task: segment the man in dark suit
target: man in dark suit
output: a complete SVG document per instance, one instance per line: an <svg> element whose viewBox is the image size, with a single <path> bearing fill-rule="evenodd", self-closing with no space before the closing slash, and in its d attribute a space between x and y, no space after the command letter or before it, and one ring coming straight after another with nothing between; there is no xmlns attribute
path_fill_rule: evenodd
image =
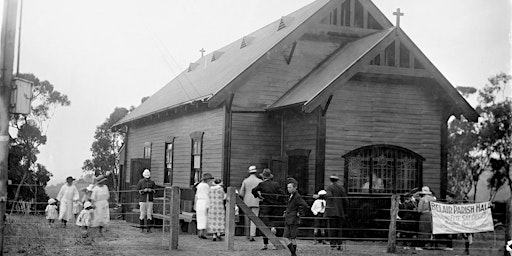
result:
<svg viewBox="0 0 512 256"><path fill-rule="evenodd" d="M282 212L282 208L281 207L284 203L285 192L277 182L272 180L273 176L270 169L264 169L261 175L263 179L263 182L260 182L256 187L252 189L251 193L257 198L261 199L259 206L260 206L259 215L258 215L262 221L266 226L270 227L272 232L276 234L275 222L276 216L281 216ZM263 239L264 246L262 250L268 250L268 238L264 236Z"/></svg>
<svg viewBox="0 0 512 256"><path fill-rule="evenodd" d="M296 252L297 246L296 239L298 232L298 227L301 222L300 219L301 216L305 216L305 209L308 209L309 207L297 191L298 183L295 179L289 178L287 181L287 189L290 195L288 199L287 204L286 211L284 212L285 222L284 237L288 239L289 241L288 247L290 251L292 256L296 256Z"/></svg>
<svg viewBox="0 0 512 256"><path fill-rule="evenodd" d="M342 240L337 238L342 236L342 223L345 218L347 205L348 204L347 195L344 188L338 184L339 177L333 174L330 178L331 184L325 189L327 193L325 194L326 202L326 207L324 215L328 220L328 233L331 238L330 245L332 249L336 248L341 251L342 247Z"/></svg>

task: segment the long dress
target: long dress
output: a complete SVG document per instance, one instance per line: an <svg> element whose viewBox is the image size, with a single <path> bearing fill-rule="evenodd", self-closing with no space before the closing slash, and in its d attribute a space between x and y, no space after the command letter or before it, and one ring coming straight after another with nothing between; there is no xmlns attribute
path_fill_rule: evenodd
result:
<svg viewBox="0 0 512 256"><path fill-rule="evenodd" d="M92 221L91 222L91 227L106 226L110 220L109 205L108 201L109 197L109 191L107 185L101 186L95 186L92 192L91 199L93 200L95 208L94 208Z"/></svg>
<svg viewBox="0 0 512 256"><path fill-rule="evenodd" d="M195 206L196 214L197 228L198 230L202 230L206 229L207 225L207 216L209 204L209 194L210 188L208 184L203 182L202 182L197 185L196 189L195 200Z"/></svg>
<svg viewBox="0 0 512 256"><path fill-rule="evenodd" d="M420 214L419 221L419 238L424 242L429 241L432 234L432 222L431 218L432 218L430 207L430 202L432 202L436 201L436 198L430 195L424 195L420 200L418 203L417 210Z"/></svg>
<svg viewBox="0 0 512 256"><path fill-rule="evenodd" d="M225 193L223 189L220 185L215 185L210 188L209 197L210 201L210 205L208 211L208 215L207 226L208 226L207 233L225 233L225 209L224 205Z"/></svg>
<svg viewBox="0 0 512 256"><path fill-rule="evenodd" d="M61 220L65 220L68 221L72 219L73 219L74 215L73 214L73 201L75 201L79 199L79 194L77 189L74 185L68 186L70 185L66 184L61 187L61 188L56 198L60 203L59 218L57 219Z"/></svg>

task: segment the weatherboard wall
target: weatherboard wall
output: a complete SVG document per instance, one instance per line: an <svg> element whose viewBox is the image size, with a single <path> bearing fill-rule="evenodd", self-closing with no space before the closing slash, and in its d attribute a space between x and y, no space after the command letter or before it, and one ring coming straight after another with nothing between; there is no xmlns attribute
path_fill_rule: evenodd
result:
<svg viewBox="0 0 512 256"><path fill-rule="evenodd" d="M425 158L423 165L423 185L429 185L435 193L440 193L441 137L442 104L433 97L430 89L417 85L378 83L350 81L335 92L326 115L326 152L325 159L326 177L334 173L342 177L344 173L344 162L343 155L353 150L363 146L378 144L388 144L400 146L412 150Z"/></svg>
<svg viewBox="0 0 512 256"><path fill-rule="evenodd" d="M164 185L165 142L171 137L174 137L174 153L173 184L182 187L190 187L189 183L191 170L191 140L190 133L198 131L203 133L202 166L203 172L210 172L215 177L221 177L222 163L222 150L225 112L223 107L220 108L204 110L187 115L160 121L156 121L146 125L131 126L128 135L128 159L126 169L126 182L130 183L130 159L143 157L144 145L146 142L150 142L152 147L151 162L152 179L159 185Z"/></svg>

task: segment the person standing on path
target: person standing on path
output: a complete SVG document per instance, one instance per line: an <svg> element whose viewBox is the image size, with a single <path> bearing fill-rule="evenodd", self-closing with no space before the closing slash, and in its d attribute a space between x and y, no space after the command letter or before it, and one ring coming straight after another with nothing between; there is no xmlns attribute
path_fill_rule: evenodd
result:
<svg viewBox="0 0 512 256"><path fill-rule="evenodd" d="M108 200L110 196L108 187L106 186L107 177L103 175L99 175L97 178L97 185L93 189L91 196L91 201L94 206L93 217L91 224L92 227L99 227L99 232L102 233L104 227L108 225L110 219L109 204Z"/></svg>
<svg viewBox="0 0 512 256"><path fill-rule="evenodd" d="M72 220L74 216L73 213L73 202L79 200L79 194L77 189L75 185L73 185L74 178L70 176L66 178L66 183L61 188L56 198L60 203L59 217L58 218L62 223L65 228L68 221Z"/></svg>
<svg viewBox="0 0 512 256"><path fill-rule="evenodd" d="M154 195L157 191L155 189L156 185L154 181L150 179L151 174L149 169L145 169L143 172L143 178L139 180L137 185L137 189L140 195L139 202L140 214L139 219L141 230L141 232L144 232L144 228L147 228L147 232L150 233L151 231L152 220L153 206Z"/></svg>
<svg viewBox="0 0 512 256"><path fill-rule="evenodd" d="M309 207L297 191L298 183L294 178L288 178L287 183L287 190L290 195L288 199L286 209L284 213L285 225L284 232L283 236L289 240L289 242L287 246L291 252L291 256L296 256L297 245L296 238L298 234L298 228L301 223L300 217L305 215L305 209L309 208Z"/></svg>
<svg viewBox="0 0 512 256"><path fill-rule="evenodd" d="M213 241L221 240L221 236L225 231L225 208L224 201L226 198L226 194L222 185L222 180L218 178L214 180L213 184L210 188L209 196L210 202L208 213L207 227L208 233L213 234Z"/></svg>
<svg viewBox="0 0 512 256"><path fill-rule="evenodd" d="M276 235L274 220L276 216L282 216L282 208L279 207L284 204L285 192L277 182L272 180L273 176L270 169L264 169L261 175L264 181L260 183L251 191L254 196L260 199L260 210L258 215L264 224L268 227L270 227L272 232ZM264 246L262 250L268 250L268 238L264 236L263 240Z"/></svg>
<svg viewBox="0 0 512 256"><path fill-rule="evenodd" d="M325 194L326 202L326 207L324 216L328 219L328 234L331 239L330 244L331 248L334 249L342 250L343 241L338 238L342 236L342 223L346 216L346 211L348 203L347 196L345 190L342 186L338 184L339 177L335 175L329 176L331 184L326 188L326 196Z"/></svg>
<svg viewBox="0 0 512 256"><path fill-rule="evenodd" d="M243 180L240 190L239 194L243 199L244 203L249 207L257 217L259 213L259 205L260 199L256 197L251 193L253 188L255 188L258 184L262 182L262 180L256 176L257 170L256 166L249 166L248 172L250 176ZM248 237L249 241L255 241L254 237L256 236L256 225L252 222L250 222L250 231ZM249 223L249 219L247 216L244 223L247 225Z"/></svg>
<svg viewBox="0 0 512 256"><path fill-rule="evenodd" d="M214 178L210 173L203 173L201 181L196 188L194 208L196 212L196 220L198 235L199 238L203 239L207 239L205 231L207 227L208 214L208 210L210 203L209 197L210 187L211 183Z"/></svg>

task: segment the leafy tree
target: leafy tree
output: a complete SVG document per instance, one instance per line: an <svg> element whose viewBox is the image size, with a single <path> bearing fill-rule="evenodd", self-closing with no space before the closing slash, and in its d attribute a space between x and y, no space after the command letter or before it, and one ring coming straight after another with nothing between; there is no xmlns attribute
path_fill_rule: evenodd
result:
<svg viewBox="0 0 512 256"><path fill-rule="evenodd" d="M17 114L11 115L10 125L15 135L10 141L10 147L8 163L9 172L8 177L16 187L12 186L8 186L8 198L14 202L19 200L28 201L34 199L38 202L46 201L48 197L45 192L44 189L52 175L45 167L37 162L37 156L40 152L39 147L47 142L47 136L45 135L54 112L57 107L69 106L70 102L67 96L55 90L54 86L48 81L41 81L33 74L19 74L18 77L33 82L33 95L31 99L31 113L27 115L23 115ZM41 210L45 205L41 205L38 209Z"/></svg>
<svg viewBox="0 0 512 256"><path fill-rule="evenodd" d="M108 177L107 185L111 191L118 191L117 180L119 172L119 151L124 140L124 134L118 131L112 131L111 128L115 123L125 116L129 111L125 108L115 108L113 112L109 116L102 124L97 127L94 137L94 141L90 149L92 153L92 159L85 160L82 169L85 172L96 176L100 175L107 175Z"/></svg>
<svg viewBox="0 0 512 256"><path fill-rule="evenodd" d="M504 73L500 73L488 79L489 83L485 85L482 89L478 90L478 105L476 111L480 114L479 123L473 123L469 122L463 118L452 120L449 124L448 153L448 167L449 187L460 193L468 191L472 183L476 187L476 183L483 169L487 168L493 170L493 176L489 181L490 187L494 189L499 188L507 179L509 186L512 186L509 170L512 156L512 143L511 139L512 127L512 100L507 97L500 97L500 92L504 92L511 76ZM459 91L466 97L477 92L476 89L469 87L458 87ZM501 160L502 166L496 165L491 159Z"/></svg>

